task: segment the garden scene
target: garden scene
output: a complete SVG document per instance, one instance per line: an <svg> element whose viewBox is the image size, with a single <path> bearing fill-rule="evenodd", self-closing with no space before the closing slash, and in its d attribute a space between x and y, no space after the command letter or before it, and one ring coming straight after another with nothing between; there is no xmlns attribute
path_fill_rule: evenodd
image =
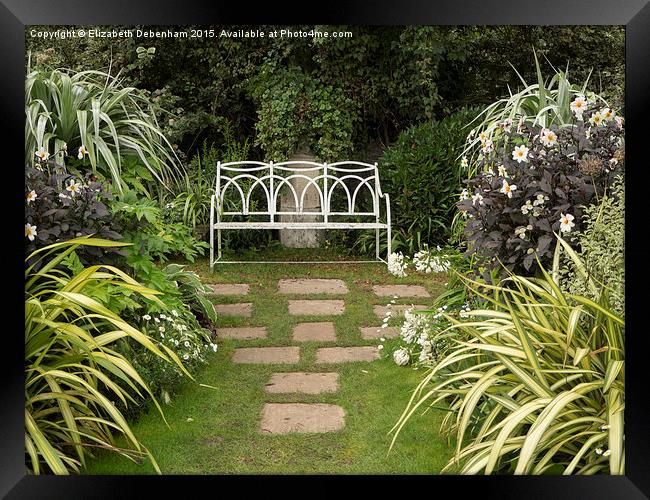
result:
<svg viewBox="0 0 650 500"><path fill-rule="evenodd" d="M53 32L70 27L43 26L27 28L25 99L25 460L27 474L625 474L625 360L624 229L625 205L624 28L608 26L390 27L331 26L257 27L156 27L155 36L36 37L29 31ZM136 27L109 27L112 33ZM188 39L168 34L190 32Z"/></svg>

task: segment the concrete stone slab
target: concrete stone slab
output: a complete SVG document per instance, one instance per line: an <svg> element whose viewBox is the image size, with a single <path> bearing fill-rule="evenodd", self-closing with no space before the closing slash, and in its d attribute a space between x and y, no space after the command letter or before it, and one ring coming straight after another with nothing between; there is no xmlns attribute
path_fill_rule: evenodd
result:
<svg viewBox="0 0 650 500"><path fill-rule="evenodd" d="M257 339L263 339L267 338L267 331L266 327L241 327L227 328L223 327L217 329L217 337L224 339L250 340Z"/></svg>
<svg viewBox="0 0 650 500"><path fill-rule="evenodd" d="M364 339L392 338L399 336L399 329L395 327L389 327L383 328L380 326L375 327L360 327L361 337Z"/></svg>
<svg viewBox="0 0 650 500"><path fill-rule="evenodd" d="M406 310L413 309L427 309L431 306L417 305L396 305L394 304L389 307L381 305L375 305L373 308L373 312L380 318L384 318L387 312L391 311L393 317L403 315Z"/></svg>
<svg viewBox="0 0 650 500"><path fill-rule="evenodd" d="M332 432L342 429L345 425L345 410L337 405L317 403L313 404L295 403L266 403L262 411L262 417L260 429L262 434L314 433Z"/></svg>
<svg viewBox="0 0 650 500"><path fill-rule="evenodd" d="M361 347L340 347L320 348L316 350L316 363L339 363L363 361L363 362L372 361L379 358L379 351L376 346L365 346Z"/></svg>
<svg viewBox="0 0 650 500"><path fill-rule="evenodd" d="M289 300L289 314L294 315L340 315L344 313L345 308L345 304L343 300Z"/></svg>
<svg viewBox="0 0 650 500"><path fill-rule="evenodd" d="M339 373L317 373L294 372L290 373L274 373L265 388L268 393L297 393L310 394L333 393L338 390Z"/></svg>
<svg viewBox="0 0 650 500"><path fill-rule="evenodd" d="M313 322L309 323L300 323L295 326L293 330L293 339L296 341L335 341L336 337L334 324L331 322Z"/></svg>
<svg viewBox="0 0 650 500"><path fill-rule="evenodd" d="M290 364L299 362L299 347L250 347L248 348L237 348L233 354L232 361L236 363L253 364Z"/></svg>
<svg viewBox="0 0 650 500"><path fill-rule="evenodd" d="M344 294L349 292L348 288L344 281L339 279L281 279L279 282L279 293L286 294Z"/></svg>
<svg viewBox="0 0 650 500"><path fill-rule="evenodd" d="M251 287L247 284L212 284L213 294L218 295L248 295Z"/></svg>
<svg viewBox="0 0 650 500"><path fill-rule="evenodd" d="M215 304L214 308L217 314L217 315L230 316L236 316L251 317L252 313L252 303L237 303L233 304Z"/></svg>
<svg viewBox="0 0 650 500"><path fill-rule="evenodd" d="M374 285L373 288L375 295L383 297L426 297L430 297L430 295L424 287L419 285L401 285Z"/></svg>

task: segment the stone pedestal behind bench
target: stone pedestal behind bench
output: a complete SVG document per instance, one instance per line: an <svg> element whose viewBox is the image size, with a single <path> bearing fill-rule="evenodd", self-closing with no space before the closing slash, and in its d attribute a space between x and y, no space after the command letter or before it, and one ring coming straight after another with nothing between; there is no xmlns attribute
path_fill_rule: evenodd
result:
<svg viewBox="0 0 650 500"><path fill-rule="evenodd" d="M290 248L318 248L324 237L325 231L314 229L279 229L280 240L283 245ZM304 212L321 212L320 198L317 190L312 186L306 192L304 198ZM297 210L292 192L285 186L280 191L280 211L288 212ZM298 215L282 215L277 218L284 222L322 222L322 216ZM307 146L302 143L290 161L316 161L315 157ZM310 182L303 178L294 178L290 181L300 200L300 195ZM305 176L313 178L319 175L319 170L303 172ZM305 163L305 169L311 166ZM301 165L294 165L301 168Z"/></svg>

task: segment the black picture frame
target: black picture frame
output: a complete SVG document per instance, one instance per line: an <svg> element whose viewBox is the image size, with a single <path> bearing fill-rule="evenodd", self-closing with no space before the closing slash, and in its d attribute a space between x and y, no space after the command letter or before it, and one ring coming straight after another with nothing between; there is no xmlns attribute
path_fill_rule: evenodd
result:
<svg viewBox="0 0 650 500"><path fill-rule="evenodd" d="M650 498L650 419L646 397L650 382L647 359L650 343L643 316L648 287L644 273L650 253L646 240L649 225L646 220L650 165L644 149L648 146L650 86L650 4L648 0L613 1L609 0L457 0L442 2L403 0L399 2L331 0L313 10L307 4L282 6L273 1L257 6L242 2L186 0L179 2L171 0L115 0L110 2L73 0L0 0L0 97L6 131L3 137L3 217L8 238L3 246L9 255L4 262L5 308L3 319L2 404L0 411L0 493L8 498L129 498L152 492L152 486L170 496L222 495L237 477L185 476L77 476L73 477L25 476L24 436L22 340L19 331L21 319L20 290L23 254L19 212L24 203L17 165L23 161L24 95L24 54L25 26L36 24L70 25L293 24L404 25L626 25L626 165L626 242L627 402L625 411L626 433L626 475L589 477L533 476L499 476L481 477L451 476L299 477L257 476L238 484L238 495L253 495L252 486L285 492L289 480L320 482L332 495L356 478L374 488L398 487L402 494L413 495L411 487L425 487L429 494L443 494L508 499L625 499ZM314 484L310 490L295 488L296 493L311 494ZM192 480L191 490L184 482Z"/></svg>

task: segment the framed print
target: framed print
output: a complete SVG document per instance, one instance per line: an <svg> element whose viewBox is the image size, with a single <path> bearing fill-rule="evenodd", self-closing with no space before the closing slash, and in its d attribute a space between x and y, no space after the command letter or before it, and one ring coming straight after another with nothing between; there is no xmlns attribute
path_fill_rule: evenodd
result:
<svg viewBox="0 0 650 500"><path fill-rule="evenodd" d="M647 130L650 7L644 2L558 2L332 3L318 10L197 2L56 2L2 0L1 23L6 164L22 164L23 191L14 188L14 167L7 167L5 206L11 239L21 232L12 207L23 207L23 254L6 253L7 316L25 325L25 345L12 327L5 330L2 491L8 498L135 497L141 485L187 494L187 481L204 482L206 489L241 479L258 486L325 481L343 488L351 481L402 488L444 486L496 498L648 498L648 422L645 402L647 337L643 327L646 272L644 136ZM13 305L13 283L24 282L24 303Z"/></svg>

